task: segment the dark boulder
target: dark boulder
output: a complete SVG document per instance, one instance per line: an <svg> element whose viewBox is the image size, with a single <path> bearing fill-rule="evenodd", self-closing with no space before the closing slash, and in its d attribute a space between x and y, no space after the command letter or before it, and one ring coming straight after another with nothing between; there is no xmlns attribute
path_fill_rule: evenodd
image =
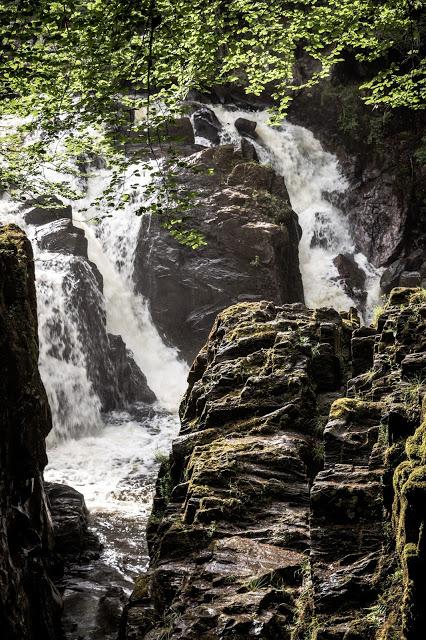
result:
<svg viewBox="0 0 426 640"><path fill-rule="evenodd" d="M237 130L241 136L246 136L255 139L257 138L256 130L257 126L257 122L244 118L239 117L235 121L235 126Z"/></svg>
<svg viewBox="0 0 426 640"><path fill-rule="evenodd" d="M63 558L72 558L76 561L80 560L83 554L90 552L94 555L98 555L100 550L100 544L94 535L89 530L89 514L82 494L68 485L56 483L45 483L45 489L53 524L54 546L54 552Z"/></svg>
<svg viewBox="0 0 426 640"><path fill-rule="evenodd" d="M334 258L333 263L337 268L339 275L339 279L342 284L345 291L350 298L360 304L361 308L364 306L367 298L367 294L365 290L366 274L359 266L352 255L344 254L340 254Z"/></svg>
<svg viewBox="0 0 426 640"><path fill-rule="evenodd" d="M403 271L400 276L398 286L405 287L420 287L422 279L419 271Z"/></svg>
<svg viewBox="0 0 426 640"><path fill-rule="evenodd" d="M385 270L382 275L380 282L381 289L385 294L389 294L392 289L396 287L414 287L423 286L426 279L426 251L422 248L418 248L405 255L400 257L389 265Z"/></svg>
<svg viewBox="0 0 426 640"><path fill-rule="evenodd" d="M131 351L127 349L123 340L120 336L108 334L111 357L116 373L116 378L119 390L125 402L129 403L140 402L151 404L156 401L156 397L149 387L145 376L135 362Z"/></svg>
<svg viewBox="0 0 426 640"><path fill-rule="evenodd" d="M37 198L26 203L24 211L24 219L26 224L43 225L56 220L67 219L71 221L72 219L72 213L71 206L63 204L58 198L54 197L47 198L43 196Z"/></svg>
<svg viewBox="0 0 426 640"><path fill-rule="evenodd" d="M194 112L192 118L195 136L203 138L207 140L214 145L218 145L220 142L220 133L222 128L220 123L214 112L210 109L206 107L203 107Z"/></svg>
<svg viewBox="0 0 426 640"><path fill-rule="evenodd" d="M87 258L87 249L88 243L83 230L74 226L70 220L66 219L60 219L51 222L47 225L43 225L44 233L39 232L37 236L38 243L41 249L53 252L66 253Z"/></svg>
<svg viewBox="0 0 426 640"><path fill-rule="evenodd" d="M385 294L389 294L391 290L395 287L399 286L400 276L404 270L404 266L405 262L403 258L398 258L386 268L381 277L380 281L380 285L381 289Z"/></svg>

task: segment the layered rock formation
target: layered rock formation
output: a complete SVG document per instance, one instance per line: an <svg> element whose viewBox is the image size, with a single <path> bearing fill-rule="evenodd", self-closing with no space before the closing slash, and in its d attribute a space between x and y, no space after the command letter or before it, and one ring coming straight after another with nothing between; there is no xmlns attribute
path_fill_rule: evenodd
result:
<svg viewBox="0 0 426 640"><path fill-rule="evenodd" d="M51 417L46 395L37 367L38 357L37 315L34 281L34 266L31 245L19 228L14 225L0 226L0 427L1 431L0 444L0 625L2 637L6 640L53 640L58 637L58 623L61 605L60 598L47 573L48 557L52 547L52 529L42 482L43 469L46 464L45 439L51 428Z"/></svg>
<svg viewBox="0 0 426 640"><path fill-rule="evenodd" d="M206 346L197 357L189 375L189 388L181 407L182 428L168 462L162 464L148 533L151 558L150 570L137 583L123 620L122 638L239 639L395 640L420 638L424 628L425 554L424 546L425 490L424 423L420 427L426 388L426 295L422 289L395 289L374 327L360 328L357 316L324 309L312 311L299 304L279 306L267 302L238 304L219 315Z"/></svg>
<svg viewBox="0 0 426 640"><path fill-rule="evenodd" d="M134 276L136 289L149 300L153 320L169 343L177 347L190 363L204 342L218 312L231 304L246 300L260 300L266 297L279 304L303 301L303 290L298 261L298 247L300 231L296 216L291 208L283 179L277 176L272 169L257 163L255 149L246 140L241 150L235 150L233 145L224 145L206 149L186 159L186 166L182 169L178 179L185 189L196 194L196 201L187 216L186 225L204 236L207 245L196 250L181 245L162 228L158 218L154 218L142 226L136 251ZM207 135L206 125L203 119L205 125L200 134Z"/></svg>

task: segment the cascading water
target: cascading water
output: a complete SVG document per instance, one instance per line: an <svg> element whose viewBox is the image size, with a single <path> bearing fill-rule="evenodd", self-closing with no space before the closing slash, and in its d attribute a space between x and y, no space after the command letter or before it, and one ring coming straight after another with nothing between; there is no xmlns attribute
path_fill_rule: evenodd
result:
<svg viewBox="0 0 426 640"><path fill-rule="evenodd" d="M330 194L343 192L349 186L340 171L337 158L323 150L320 143L308 129L285 122L277 127L268 125L269 115L266 111L244 111L216 105L211 107L223 127L222 141L238 143L241 137L234 125L237 118L245 118L256 122L256 139L252 140L261 162L271 165L279 175L284 177L292 207L297 214L303 232L299 247L299 258L307 306L314 308L327 306L346 311L355 303L347 294L339 281L339 274L333 260L338 254L350 254L366 275L365 289L368 295L364 313L365 319L369 320L380 295L380 271L373 267L362 253L356 252L347 221L341 210L330 202ZM196 142L206 144L203 139Z"/></svg>
<svg viewBox="0 0 426 640"><path fill-rule="evenodd" d="M98 267L104 278L104 293L106 304L108 330L112 333L121 335L127 346L133 352L136 362L145 374L163 409L175 411L185 390L187 368L185 364L178 359L176 351L165 345L152 322L146 301L140 296L135 295L132 280L134 256L142 219L135 214L141 202L141 196L137 195L123 210L111 217L103 217L97 226L84 221L96 217L97 211L91 204L102 192L108 179L108 172L104 171L89 179L86 197L77 204L74 216L74 224L84 229L89 245L88 249L89 257ZM150 171L144 170L138 178L133 177L133 168L129 168L127 182L133 182L137 179L141 188L150 180Z"/></svg>
<svg viewBox="0 0 426 640"><path fill-rule="evenodd" d="M79 257L44 251L40 248L39 242L44 233L50 229L52 225L43 225L39 227L27 225L21 211L15 204L3 199L0 203L0 215L3 222L14 222L25 230L32 244L35 259L40 349L39 368L48 395L53 417L53 429L48 439L51 444L61 440L98 432L102 424L100 409L101 405L100 400L94 392L87 371L86 349L82 339L76 310L70 302L70 291L75 283L74 267L77 262L85 269L84 261ZM99 295L98 304L103 304L96 286L93 286L93 295Z"/></svg>

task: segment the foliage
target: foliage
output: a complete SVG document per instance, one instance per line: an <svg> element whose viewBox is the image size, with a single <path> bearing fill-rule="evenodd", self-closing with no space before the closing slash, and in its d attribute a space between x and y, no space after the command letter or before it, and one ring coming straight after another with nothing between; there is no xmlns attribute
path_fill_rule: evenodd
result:
<svg viewBox="0 0 426 640"><path fill-rule="evenodd" d="M329 0L190 0L4 0L0 5L0 116L7 116L0 134L1 171L0 188L11 190L20 198L52 190L73 197L80 173L70 158L106 157L118 180L134 157L127 157L128 142L144 147L151 159L154 147L164 143L164 123L180 114L182 102L192 88L204 90L219 82L241 85L247 92L258 96L267 88L276 100L275 121L283 117L294 94L329 75L332 67L349 55L367 70L360 90L367 105L423 109L426 102L425 14L422 0L343 0L336 3ZM176 238L192 246L200 241L186 232L182 218L167 209L171 201L176 199L169 185L161 181L174 170L162 167L160 183L164 195L148 206L166 216L166 226ZM293 70L302 49L311 62L311 72L304 78ZM68 183L51 185L52 170L70 176ZM184 196L177 209L190 205ZM134 121L132 113L136 110L140 117Z"/></svg>

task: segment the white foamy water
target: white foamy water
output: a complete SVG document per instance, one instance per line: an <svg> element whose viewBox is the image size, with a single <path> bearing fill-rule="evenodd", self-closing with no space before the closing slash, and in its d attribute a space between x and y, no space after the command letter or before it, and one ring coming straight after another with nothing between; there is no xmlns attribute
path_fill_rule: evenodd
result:
<svg viewBox="0 0 426 640"><path fill-rule="evenodd" d="M134 259L142 218L135 213L142 201L140 193L123 209L116 212L110 217L104 217L95 225L89 222L100 213L91 203L102 191L108 180L108 171L102 171L96 176L89 178L88 183L87 196L75 205L74 224L84 229L89 245L88 249L89 257L98 267L104 278L104 293L106 305L108 331L122 336L127 346L133 353L136 362L147 377L148 383L157 396L161 408L175 412L186 388L187 364L178 358L177 351L165 345L152 321L148 305L142 296L135 294L132 278L134 265ZM151 180L150 172L141 170L141 176L133 176L135 167L130 167L123 188L138 182L141 189Z"/></svg>
<svg viewBox="0 0 426 640"><path fill-rule="evenodd" d="M330 306L347 311L355 302L347 295L339 282L339 274L332 260L339 254L353 254L356 262L366 273L367 306L369 315L379 299L379 281L381 272L371 265L363 254L356 253L347 220L341 210L330 202L329 194L344 192L348 185L341 172L336 157L324 151L320 143L308 129L285 122L278 127L268 126L268 113L264 111L250 112L215 105L211 107L224 128L223 141L237 143L241 138L234 125L236 119L240 117L257 122L257 139L253 141L261 162L271 165L279 175L284 177L293 210L298 214L299 222L303 232L299 247L299 258L307 306L314 308Z"/></svg>
<svg viewBox="0 0 426 640"><path fill-rule="evenodd" d="M102 426L100 400L93 390L92 384L88 377L86 349L79 323L78 312L72 304L71 294L76 282L75 265L86 271L89 279L94 277L85 261L79 257L41 250L38 240L52 225L37 226L27 225L16 203L3 199L0 203L0 220L5 223L15 223L25 230L32 244L35 263L40 348L39 363L40 372L48 397L53 419L53 429L48 438L48 443L98 432ZM103 302L96 285L93 281L92 294L98 296L97 303L102 306Z"/></svg>
<svg viewBox="0 0 426 640"><path fill-rule="evenodd" d="M113 412L107 416L104 427L100 433L77 440L71 439L54 446L47 474L49 482L66 482L83 493L92 513L145 517L149 514L152 489L152 480L158 468L157 456L168 453L170 445L170 438L176 434L178 419L174 414L157 414L138 418L133 414L125 412Z"/></svg>

